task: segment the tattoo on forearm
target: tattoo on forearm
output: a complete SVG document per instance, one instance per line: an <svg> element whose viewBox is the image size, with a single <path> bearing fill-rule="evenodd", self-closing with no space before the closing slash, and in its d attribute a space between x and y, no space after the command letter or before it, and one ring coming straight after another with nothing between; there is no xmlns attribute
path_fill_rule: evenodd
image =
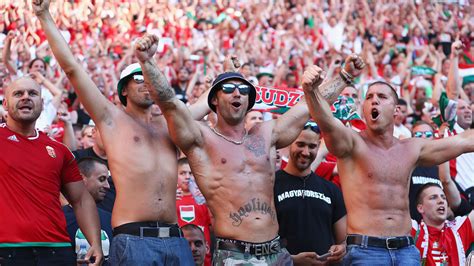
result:
<svg viewBox="0 0 474 266"><path fill-rule="evenodd" d="M236 227L240 226L244 219L249 216L253 212L259 214L270 215L272 221L276 221L276 212L272 208L270 203L264 202L257 198L252 198L249 202L242 206L235 212L230 212L229 219L230 217L232 221L232 225Z"/></svg>
<svg viewBox="0 0 474 266"><path fill-rule="evenodd" d="M255 135L255 136L250 137L245 143L246 148L250 151L256 156L259 157L266 154L265 149L265 141L263 137L259 135Z"/></svg>
<svg viewBox="0 0 474 266"><path fill-rule="evenodd" d="M146 81L148 86L155 91L159 101L167 101L175 97L175 93L164 75L158 69L154 64L147 62L144 65L144 73L147 77Z"/></svg>
<svg viewBox="0 0 474 266"><path fill-rule="evenodd" d="M347 85L338 74L337 77L336 77L328 82L321 85L319 89L320 92L323 97L327 100L331 101L331 102L336 100L340 93L346 86Z"/></svg>

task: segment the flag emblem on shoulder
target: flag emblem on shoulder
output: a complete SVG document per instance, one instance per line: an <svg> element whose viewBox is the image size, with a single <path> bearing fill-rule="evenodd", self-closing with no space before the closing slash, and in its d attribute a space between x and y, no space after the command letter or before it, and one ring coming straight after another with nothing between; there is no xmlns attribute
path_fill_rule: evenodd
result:
<svg viewBox="0 0 474 266"><path fill-rule="evenodd" d="M53 158L56 158L56 154L54 148L50 146L46 146L46 150L47 150L49 156Z"/></svg>
<svg viewBox="0 0 474 266"><path fill-rule="evenodd" d="M195 220L195 210L193 205L182 205L184 206L179 206L180 212L180 216L181 220L185 221L185 222L189 223Z"/></svg>
<svg viewBox="0 0 474 266"><path fill-rule="evenodd" d="M12 135L7 138L7 139L15 142L19 142L18 137L17 139L16 135Z"/></svg>

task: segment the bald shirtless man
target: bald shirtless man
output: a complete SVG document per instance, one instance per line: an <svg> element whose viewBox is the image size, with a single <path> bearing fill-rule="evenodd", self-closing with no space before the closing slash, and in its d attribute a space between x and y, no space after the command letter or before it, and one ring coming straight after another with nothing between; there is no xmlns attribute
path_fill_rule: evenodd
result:
<svg viewBox="0 0 474 266"><path fill-rule="evenodd" d="M210 127L205 124L194 121L184 104L175 97L174 92L163 75L157 68L152 58L157 48L158 38L148 34L136 43L137 50L142 51L138 56L147 83L153 98L159 105L166 119L173 140L188 157L193 173L215 219L215 233L217 237L216 252L214 256L214 264L218 265L240 263L257 263L262 262L272 265L288 265L292 263L290 255L279 246L278 225L273 199L273 188L275 168L276 149L287 146L296 139L309 117L306 103L302 101L278 119L258 124L247 132L244 127L245 113L255 104L256 92L255 87L240 74L233 72L222 73L214 80L208 99L209 106L217 115L217 123L215 127ZM322 80L320 67L313 66L305 74L303 82L318 87Z"/></svg>
<svg viewBox="0 0 474 266"><path fill-rule="evenodd" d="M110 262L114 265L121 263L131 265L150 265L154 263L172 265L194 265L193 259L188 244L177 225L176 208L177 164L177 151L169 136L165 119L161 116L153 116L151 112L152 100L143 80L143 76L138 64L127 67L122 74L119 84L120 100L126 106L124 110L117 107L103 96L87 74L76 60L58 30L49 12L49 0L34 0L33 7L44 30L55 57L73 85L79 98L99 129L103 141L117 193L111 220L114 236L110 252ZM204 100L200 109L197 104L191 113L199 117L204 116L208 109Z"/></svg>
<svg viewBox="0 0 474 266"><path fill-rule="evenodd" d="M452 138L432 141L416 138L400 140L393 137L394 114L397 107L397 96L393 87L388 83L377 81L369 86L362 108L368 129L359 134L344 126L333 118L330 107L324 99L323 95L337 96L341 91L333 87L321 92L315 88L304 87L305 96L313 118L318 124L323 134L328 150L338 158L338 166L347 213L348 226L347 251L343 264L372 265L420 265L419 254L410 235L411 224L408 200L409 178L412 171L418 165L437 165L465 152L474 151L474 134L471 130ZM345 81L351 84L351 76L341 73Z"/></svg>

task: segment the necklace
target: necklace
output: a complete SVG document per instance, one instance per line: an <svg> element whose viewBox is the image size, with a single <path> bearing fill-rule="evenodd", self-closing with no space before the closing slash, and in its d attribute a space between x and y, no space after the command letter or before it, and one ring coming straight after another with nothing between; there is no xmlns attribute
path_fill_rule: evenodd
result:
<svg viewBox="0 0 474 266"><path fill-rule="evenodd" d="M214 127L210 127L211 129L214 133L222 138L227 141L232 143L236 145L240 145L244 142L248 135L248 133L246 129L244 129L244 135L240 141L237 141L230 139L216 130Z"/></svg>

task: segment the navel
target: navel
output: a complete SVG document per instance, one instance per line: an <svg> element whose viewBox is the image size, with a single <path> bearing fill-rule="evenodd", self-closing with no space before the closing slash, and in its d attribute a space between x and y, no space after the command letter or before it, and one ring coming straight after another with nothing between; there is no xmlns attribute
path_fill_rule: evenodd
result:
<svg viewBox="0 0 474 266"><path fill-rule="evenodd" d="M141 139L137 136L133 136L135 137L133 138L135 142L139 142L140 140Z"/></svg>
<svg viewBox="0 0 474 266"><path fill-rule="evenodd" d="M224 164L228 161L224 158L221 158L221 163Z"/></svg>

